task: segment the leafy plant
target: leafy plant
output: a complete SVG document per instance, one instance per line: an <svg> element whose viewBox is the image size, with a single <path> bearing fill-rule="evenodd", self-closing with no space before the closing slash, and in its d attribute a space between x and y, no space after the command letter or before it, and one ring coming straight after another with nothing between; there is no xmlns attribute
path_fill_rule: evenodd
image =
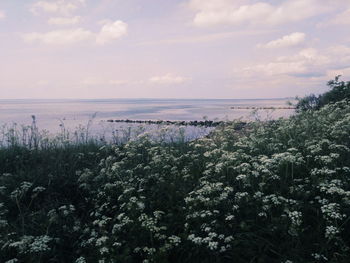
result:
<svg viewBox="0 0 350 263"><path fill-rule="evenodd" d="M327 84L329 86L330 90L321 95L317 95L313 94L306 96L302 98L297 98L298 102L296 106L296 111L300 112L308 110L316 110L330 103L334 103L341 100L346 99L350 99L350 81L346 82L340 80L341 75L337 75L334 80L330 80Z"/></svg>

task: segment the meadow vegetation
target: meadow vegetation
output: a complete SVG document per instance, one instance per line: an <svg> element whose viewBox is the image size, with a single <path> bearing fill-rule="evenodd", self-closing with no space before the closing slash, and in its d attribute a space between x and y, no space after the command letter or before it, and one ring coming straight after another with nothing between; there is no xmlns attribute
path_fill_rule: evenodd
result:
<svg viewBox="0 0 350 263"><path fill-rule="evenodd" d="M188 142L184 141L152 140L148 134L139 135L137 139L118 145L94 142L36 147L20 144L3 146L0 151L0 262L78 262L111 262L188 262L285 263L350 262L350 100L341 97L319 106L301 110L290 118L271 121L256 121L242 127L236 122L220 125L208 136ZM345 86L349 89L350 85L344 82Z"/></svg>

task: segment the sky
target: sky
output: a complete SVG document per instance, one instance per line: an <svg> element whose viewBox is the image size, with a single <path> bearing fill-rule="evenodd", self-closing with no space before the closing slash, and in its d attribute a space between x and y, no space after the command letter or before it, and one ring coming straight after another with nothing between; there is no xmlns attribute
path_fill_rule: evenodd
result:
<svg viewBox="0 0 350 263"><path fill-rule="evenodd" d="M25 0L0 0L0 99L45 98L51 99L72 98L92 99L100 98L276 98L302 96L312 93L321 93L327 90L326 82L341 74L343 80L350 80L350 0Z"/></svg>

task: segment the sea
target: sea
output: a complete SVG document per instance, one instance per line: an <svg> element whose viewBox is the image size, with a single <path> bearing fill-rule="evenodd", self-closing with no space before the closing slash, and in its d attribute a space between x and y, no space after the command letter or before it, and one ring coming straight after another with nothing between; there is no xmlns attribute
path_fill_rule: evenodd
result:
<svg viewBox="0 0 350 263"><path fill-rule="evenodd" d="M217 121L238 120L247 121L259 119L264 120L282 118L286 118L294 113L294 109L279 109L277 108L287 107L287 102L294 100L289 98L279 98L277 99L83 99L22 99L0 100L0 126L23 125L31 125L33 120L32 116L35 116L36 125L40 129L45 130L53 134L61 131L63 127L68 130L73 130L78 128L87 127L90 129L92 134L110 133L119 129L124 129L128 126L135 128L137 124L115 123L111 123L107 120L165 120L174 121L209 120ZM191 137L196 138L208 133L212 128L200 128L190 129ZM260 108L273 107L277 109L263 109L254 110L253 107ZM150 125L148 129L157 129L160 127Z"/></svg>

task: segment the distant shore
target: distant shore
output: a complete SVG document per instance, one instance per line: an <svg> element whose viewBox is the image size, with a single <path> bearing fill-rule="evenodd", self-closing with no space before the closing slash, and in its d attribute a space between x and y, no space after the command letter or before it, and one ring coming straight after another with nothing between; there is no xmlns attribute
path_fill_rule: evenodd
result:
<svg viewBox="0 0 350 263"><path fill-rule="evenodd" d="M116 120L110 119L106 121L108 122L123 123L128 123L147 124L170 125L190 126L197 126L212 127L216 127L220 125L226 123L223 121L213 121L209 120L201 121L194 120L196 121L180 121L160 120L139 120L119 119Z"/></svg>
<svg viewBox="0 0 350 263"><path fill-rule="evenodd" d="M232 107L229 109L259 109L257 110L264 109L293 109L293 110L297 108L291 106L279 107L267 106L269 107L248 107L250 106L243 107L237 106L239 107Z"/></svg>

